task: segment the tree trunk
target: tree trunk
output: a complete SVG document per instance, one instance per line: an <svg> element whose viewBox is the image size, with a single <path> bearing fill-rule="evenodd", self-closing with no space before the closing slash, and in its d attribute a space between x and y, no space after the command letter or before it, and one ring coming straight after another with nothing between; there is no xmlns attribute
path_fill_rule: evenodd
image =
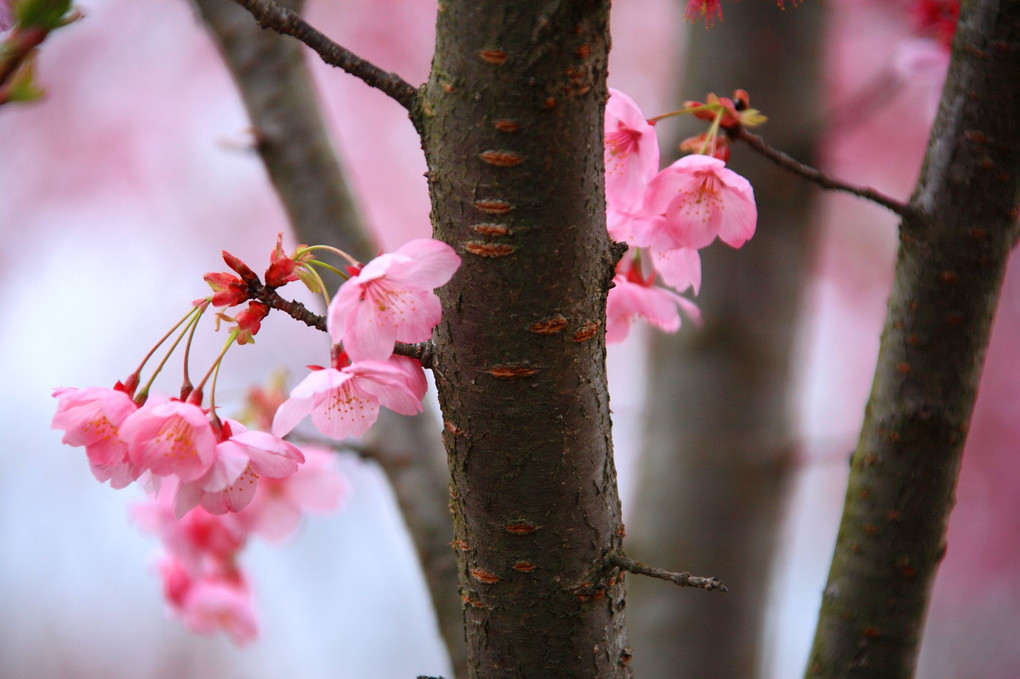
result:
<svg viewBox="0 0 1020 679"><path fill-rule="evenodd" d="M608 45L608 0L540 3L448 0L439 4L436 55L415 119L428 160L434 235L454 246L464 261L452 281L442 290L443 318L435 333L435 373L445 425L444 434L452 477L450 491L471 677L628 677L623 578L603 562L606 553L621 546L623 532L613 459L605 368L604 319L606 294L619 253L605 231L602 125Z"/></svg>
<svg viewBox="0 0 1020 679"><path fill-rule="evenodd" d="M920 215L901 224L899 256L873 385L858 446L853 456L846 502L807 673L808 677L913 677L934 574L946 548L945 534L969 422L1008 254L1017 239L1017 207L1020 196L1020 2L1015 0L978 0L963 4L946 85L919 182L911 203Z"/></svg>

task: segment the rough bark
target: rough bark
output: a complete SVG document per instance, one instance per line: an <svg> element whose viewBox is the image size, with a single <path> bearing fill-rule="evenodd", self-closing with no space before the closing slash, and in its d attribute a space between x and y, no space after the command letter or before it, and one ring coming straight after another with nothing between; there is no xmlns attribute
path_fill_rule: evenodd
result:
<svg viewBox="0 0 1020 679"><path fill-rule="evenodd" d="M299 241L310 244L328 244L342 249L363 262L373 257L377 249L363 225L336 158L299 42L259 27L241 6L222 0L194 0L238 87L256 133L257 148ZM464 676L466 660L460 598L457 593L456 559L448 547L452 534L446 496L448 479L442 443L434 425L435 415L429 409L412 419L383 410L367 439L372 458L381 465L392 487L424 571L439 624L456 676ZM281 0L280 5L299 12L304 0Z"/></svg>
<svg viewBox="0 0 1020 679"><path fill-rule="evenodd" d="M1017 206L1020 199L1020 1L1013 0L978 0L963 4L946 85L919 182L911 203L924 216L901 223L899 253L873 386L858 446L853 455L846 502L807 673L808 677L913 677L933 579L946 547L945 536L969 422L1008 254L1017 239Z"/></svg>
<svg viewBox="0 0 1020 679"><path fill-rule="evenodd" d="M672 589L647 579L631 580L630 617L636 672L652 677L755 677L772 556L779 541L784 498L789 481L796 438L789 389L800 297L804 289L810 241L813 187L736 143L730 165L753 183L759 212L755 237L739 251L717 243L703 252L704 280L698 303L706 320L704 328L685 328L678 335L655 334L652 345L640 483L629 525L631 554L651 563L715 575L725 581L731 592L723 597ZM684 85L677 102L703 98L708 90L727 96L737 87L748 89L753 105L771 117L761 132L770 142L804 162L813 163L817 108L821 6L808 2L784 13L768 2L733 4L711 32L694 25L687 52Z"/></svg>
<svg viewBox="0 0 1020 679"><path fill-rule="evenodd" d="M536 3L448 0L439 4L436 51L431 74L415 117L428 161L434 235L454 246L464 261L452 281L442 290L443 318L435 333L435 373L445 424L444 434L452 477L450 491L471 677L629 677L624 616L624 583L616 568L605 565L604 555L621 544L623 533L612 452L605 368L604 315L606 293L619 252L612 247L605 228L602 152L609 0Z"/></svg>

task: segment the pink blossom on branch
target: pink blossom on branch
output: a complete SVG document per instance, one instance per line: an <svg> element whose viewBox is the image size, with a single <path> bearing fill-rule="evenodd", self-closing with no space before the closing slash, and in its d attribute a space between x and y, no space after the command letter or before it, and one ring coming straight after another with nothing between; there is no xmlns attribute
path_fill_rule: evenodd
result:
<svg viewBox="0 0 1020 679"><path fill-rule="evenodd" d="M412 415L422 411L421 401L427 388L420 362L401 356L391 356L388 361L368 360L360 361L340 369L330 368L315 370L293 389L289 399L280 406L274 418L272 429L274 435L282 437L291 431L305 416L310 415L317 429L328 436L338 439L363 435L377 419L380 405L401 414Z"/></svg>
<svg viewBox="0 0 1020 679"><path fill-rule="evenodd" d="M605 111L605 142L604 153L606 198L611 234L618 240L625 240L621 234L614 234L613 226L622 220L623 215L637 212L641 206L646 185L658 170L659 152L657 137L654 126L647 121L637 105L629 96L617 90L611 88Z"/></svg>
<svg viewBox="0 0 1020 679"><path fill-rule="evenodd" d="M658 218L642 222L642 227L634 233L634 244L662 251L683 248L699 249L708 245L717 237L733 247L741 247L755 232L757 214L752 187L745 178L726 168L720 159L702 155L688 155L658 173L650 182L645 196L644 211Z"/></svg>
<svg viewBox="0 0 1020 679"><path fill-rule="evenodd" d="M307 445L300 448L306 460L294 474L283 478L261 478L252 502L235 516L250 530L270 542L278 542L290 536L297 528L303 515L308 512L327 512L337 510L346 494L347 486L342 476L335 469L333 452L325 448Z"/></svg>
<svg viewBox="0 0 1020 679"><path fill-rule="evenodd" d="M167 555L159 562L158 567L164 582L164 595L173 612L192 632L203 635L211 635L219 631L226 633L233 643L240 646L256 641L258 634L258 621L251 599L250 588L240 572L236 570L228 576L213 576L192 572L172 556Z"/></svg>
<svg viewBox="0 0 1020 679"><path fill-rule="evenodd" d="M90 387L85 389L61 388L54 390L52 395L59 399L57 411L51 422L51 428L65 430L62 443L73 446L84 446L93 475L101 482L110 481L113 488L123 488L139 477L141 470L128 458L128 447L120 433L120 428L129 415L137 410L137 406L123 390L98 387Z"/></svg>
<svg viewBox="0 0 1020 679"><path fill-rule="evenodd" d="M621 272L622 261L613 280L613 287L609 290L607 302L606 343L622 342L628 335L631 322L635 317L640 317L664 332L676 332L682 324L678 308L697 323L701 322L700 312L695 304L672 291L654 285L655 273L644 279L635 268Z"/></svg>
<svg viewBox="0 0 1020 679"><path fill-rule="evenodd" d="M169 400L158 404L148 403L130 415L120 428L120 436L127 443L129 458L138 469L150 471L157 476L175 475L183 482L193 481L208 472L216 457L217 437L204 410L197 405L175 400Z"/></svg>
<svg viewBox="0 0 1020 679"><path fill-rule="evenodd" d="M368 263L356 274L342 284L327 312L327 327L334 343L343 343L345 352L355 361L370 360L382 361L391 356L395 342L419 342L428 340L441 315L440 301L432 290L447 283L460 264L460 258L448 244L432 239L414 239L394 252L381 255Z"/></svg>
<svg viewBox="0 0 1020 679"><path fill-rule="evenodd" d="M266 432L247 430L241 423L226 419L223 424L224 434L229 435L217 444L214 463L204 475L193 481L179 485L174 502L175 515L179 518L199 504L207 511L217 515L229 512L238 512L250 503L262 478L284 478L296 472L304 457L296 446Z"/></svg>

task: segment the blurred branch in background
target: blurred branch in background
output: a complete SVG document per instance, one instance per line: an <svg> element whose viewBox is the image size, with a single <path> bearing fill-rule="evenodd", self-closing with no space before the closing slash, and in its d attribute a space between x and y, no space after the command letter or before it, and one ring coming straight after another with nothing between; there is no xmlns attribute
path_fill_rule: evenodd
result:
<svg viewBox="0 0 1020 679"><path fill-rule="evenodd" d="M779 544L782 517L796 451L791 382L800 306L815 229L812 224L814 187L737 144L729 164L753 183L759 211L756 236L738 252L718 243L703 252L704 281L698 303L706 320L704 328L675 335L654 334L645 411L647 427L636 505L628 518L629 549L653 564L671 564L720 577L731 590L726 597L709 597L697 592L669 589L643 579L631 579L630 617L635 671L649 677L754 677L760 661L762 630L773 556ZM783 12L770 2L743 3L708 31L696 23L691 30L682 92L676 94L677 102L702 98L709 90L725 96L738 87L748 90L752 105L770 117L763 132L776 147L811 164L815 157L822 42L822 4L809 2Z"/></svg>
<svg viewBox="0 0 1020 679"><path fill-rule="evenodd" d="M211 32L240 91L253 125L259 153L301 243L336 245L364 263L375 254L375 246L365 230L345 180L320 113L319 103L298 41L264 29L239 5L225 0L193 0ZM405 417L383 410L367 444L392 485L424 571L441 630L458 677L466 664L461 606L458 594L456 559L449 545L453 535L448 506L448 474L437 419L425 403L426 411L415 417ZM303 0L289 0L280 4L291 10L300 11ZM339 285L339 278L326 284Z"/></svg>

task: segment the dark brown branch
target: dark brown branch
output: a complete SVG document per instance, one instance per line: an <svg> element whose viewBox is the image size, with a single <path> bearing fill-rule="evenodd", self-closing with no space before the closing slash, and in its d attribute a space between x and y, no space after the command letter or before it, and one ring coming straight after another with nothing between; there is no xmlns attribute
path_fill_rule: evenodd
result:
<svg viewBox="0 0 1020 679"><path fill-rule="evenodd" d="M300 302L292 300L286 300L279 295L274 288L269 287L257 282L249 282L248 287L248 292L251 299L256 299L266 304L270 307L286 313L295 319L323 332L327 331L325 317L312 312Z"/></svg>
<svg viewBox="0 0 1020 679"><path fill-rule="evenodd" d="M784 169L807 179L826 189L843 191L874 202L892 211L906 219L916 219L918 215L916 210L905 203L896 200L870 187L857 186L837 179L820 170L803 164L784 153L770 146L763 138L748 131L743 126L727 130L731 137L745 142L754 150Z"/></svg>
<svg viewBox="0 0 1020 679"><path fill-rule="evenodd" d="M341 69L388 95L410 112L417 102L417 92L415 88L396 74L385 71L336 43L309 24L296 12L280 6L272 0L234 0L252 14L261 26L294 37L315 51L326 63Z"/></svg>
<svg viewBox="0 0 1020 679"><path fill-rule="evenodd" d="M690 587L713 591L729 592L729 590L723 582L715 578L695 576L687 572L673 572L650 566L629 558L617 552L609 552L606 556L606 563L632 573L668 581L682 587Z"/></svg>

